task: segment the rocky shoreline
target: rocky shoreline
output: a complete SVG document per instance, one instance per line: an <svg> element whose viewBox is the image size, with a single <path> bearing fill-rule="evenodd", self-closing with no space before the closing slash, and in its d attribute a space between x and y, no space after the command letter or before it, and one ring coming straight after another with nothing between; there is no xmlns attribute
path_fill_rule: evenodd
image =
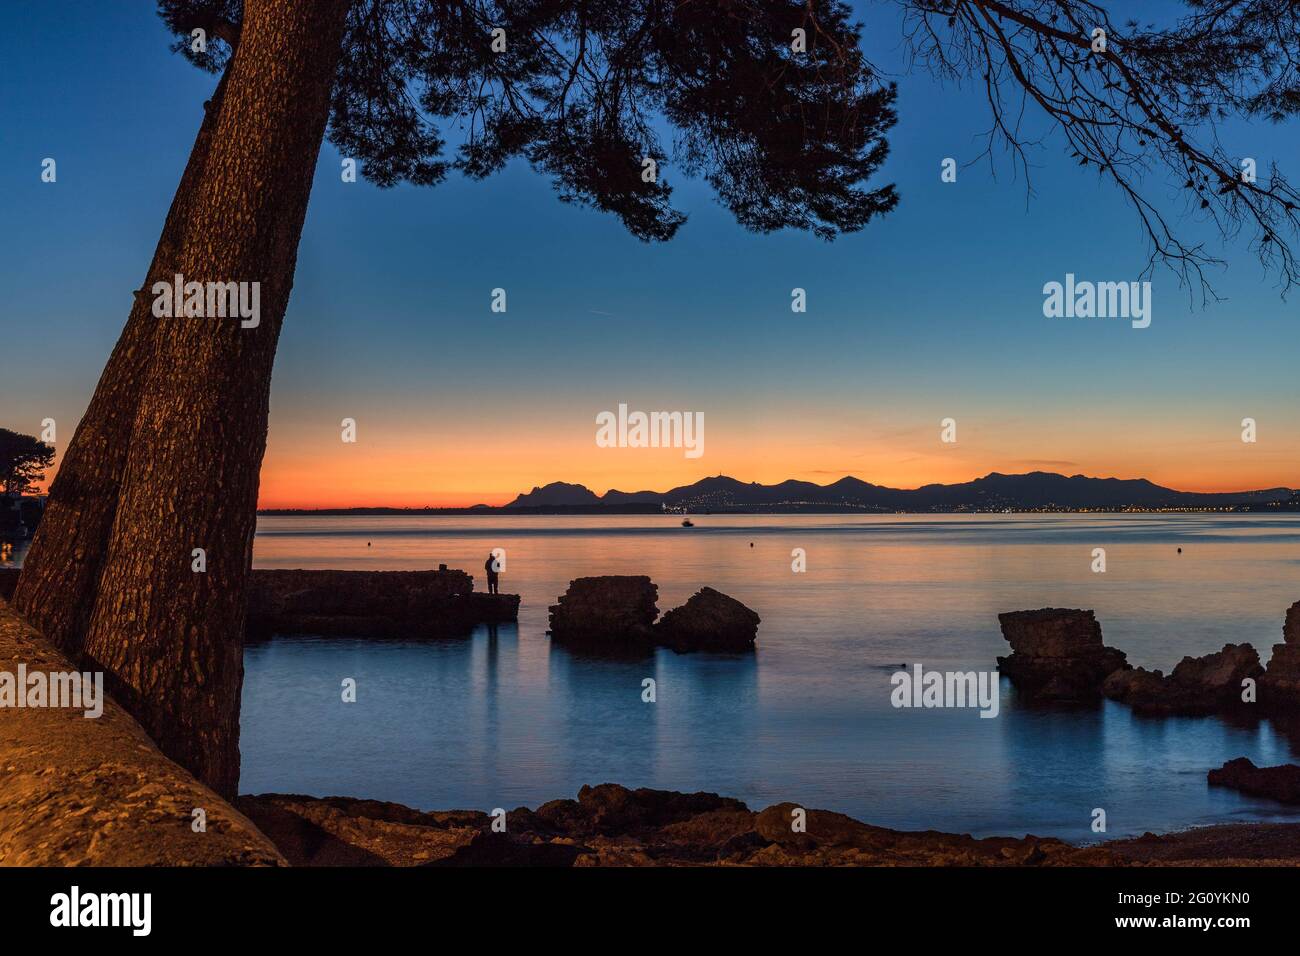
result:
<svg viewBox="0 0 1300 956"><path fill-rule="evenodd" d="M521 806L504 814L505 832L493 831L494 816L478 811L418 811L400 804L350 798L273 794L239 797L237 807L273 842L291 866L822 866L1103 867L1185 865L1300 865L1300 824L1235 824L1079 846L1054 838L973 837L936 831L905 832L869 825L838 813L808 808L802 815L804 832L795 830L798 805L783 802L755 812L740 801L715 794L633 789L609 783L582 787L575 799L554 800L532 810Z"/></svg>

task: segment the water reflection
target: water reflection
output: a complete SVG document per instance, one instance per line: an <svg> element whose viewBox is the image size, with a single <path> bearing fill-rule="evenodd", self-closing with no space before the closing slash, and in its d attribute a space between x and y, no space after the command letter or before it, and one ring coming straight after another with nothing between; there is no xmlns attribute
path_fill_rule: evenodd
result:
<svg viewBox="0 0 1300 956"><path fill-rule="evenodd" d="M893 667L920 662L928 669L987 669L1004 650L995 615L1009 609L1068 605L1096 609L1107 643L1124 649L1133 664L1168 670L1182 657L1249 640L1267 657L1288 605L1299 597L1300 522L1293 516L1114 515L821 517L711 516L686 535L648 515L612 518L278 519L261 521L254 554L258 567L475 568L486 547L507 547L511 567L502 588L523 595L519 625L480 628L466 640L436 643L282 640L248 650L243 727L244 789L347 793L430 807L533 806L599 782L721 792L760 806L784 800L837 810L886 826L1090 838L1093 809L1106 809L1109 835L1168 829L1225 819L1285 817L1279 807L1206 785L1205 771L1239 755L1264 764L1295 760L1300 724L1211 719L1145 719L1111 703L1069 712L1021 708L1004 680L1000 717L982 720L975 711L895 710L888 704ZM547 608L575 576L650 573L667 610L707 583L753 606L762 618L757 653L744 657L674 654L666 649L628 658L596 657L554 645L546 635ZM338 704L338 679L359 674L359 704ZM1109 573L1090 574L1088 556L1092 547L1107 547ZM792 547L808 550L807 574L790 571ZM656 703L641 701L644 679L655 679Z"/></svg>

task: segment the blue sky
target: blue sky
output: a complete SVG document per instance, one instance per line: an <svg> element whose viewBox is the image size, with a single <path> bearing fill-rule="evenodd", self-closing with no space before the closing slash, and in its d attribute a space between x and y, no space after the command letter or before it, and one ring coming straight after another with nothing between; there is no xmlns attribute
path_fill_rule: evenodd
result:
<svg viewBox="0 0 1300 956"><path fill-rule="evenodd" d="M1042 284L1065 277L1134 280L1146 263L1145 241L1122 197L1066 157L1056 137L1035 154L1032 198L1004 158L964 166L981 153L989 116L977 91L942 87L926 74L904 75L896 10L885 4L865 8L868 53L883 68L899 71L899 120L880 182L896 182L902 202L890 216L831 244L791 231L765 236L745 232L714 200L708 187L663 167L689 220L672 243L650 246L630 237L615 218L558 202L547 180L518 163L490 180L388 190L340 182L338 153L327 143L322 153L275 374L263 502L285 505L320 455L336 456L338 419L355 416L372 442L368 462L324 462L338 502L376 503L498 498L547 480L580 480L597 489L677 483L722 471L747 479L862 477L895 485L967 478L992 470L1028 470L1033 461L1059 462L1058 471L1147 476L1179 487L1216 488L1292 484L1300 425L1294 371L1296 298L1287 303L1243 243L1225 247L1193 217L1182 225L1225 253L1229 266L1213 278L1225 301L1201 307L1166 269L1155 271L1153 325L1139 332L1123 322L1045 320ZM213 80L175 56L151 5L79 2L15 5L0 36L0 260L5 295L0 300L0 426L34 433L45 416L59 420L62 444L83 410L144 274ZM622 401L639 408L701 409L709 419L711 452L699 461L621 454L591 458L593 415ZM1228 150L1299 175L1296 127L1236 123L1223 130ZM962 423L957 448L934 448L941 416ZM1261 422L1258 447L1239 449L1239 421L1249 414ZM950 155L963 164L956 184L940 183L940 162ZM492 287L508 289L509 312L494 316L487 305ZM1153 181L1150 194L1178 211L1177 191ZM40 161L58 159L58 183L40 183ZM790 312L790 289L808 290L808 313Z"/></svg>

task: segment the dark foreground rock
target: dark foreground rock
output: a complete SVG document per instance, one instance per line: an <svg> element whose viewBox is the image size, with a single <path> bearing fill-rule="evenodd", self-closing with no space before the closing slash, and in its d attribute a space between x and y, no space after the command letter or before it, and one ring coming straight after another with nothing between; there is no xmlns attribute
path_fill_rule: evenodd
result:
<svg viewBox="0 0 1300 956"><path fill-rule="evenodd" d="M1009 678L1020 693L1031 703L1085 703L1100 699L1103 681L1115 671L1129 668L1124 651L1103 645L1101 629L1092 610L1046 608L999 614L1002 635L1011 644L1013 654L998 658L1000 672Z"/></svg>
<svg viewBox="0 0 1300 956"><path fill-rule="evenodd" d="M165 866L284 865L284 860L273 844L242 814L161 753L136 721L111 700L104 700L102 716L87 719L82 708L52 707L0 708L0 866ZM0 602L0 670L14 676L23 664L28 675L72 672L74 666L40 634L25 624L7 603ZM195 809L205 811L206 832L194 832Z"/></svg>
<svg viewBox="0 0 1300 956"><path fill-rule="evenodd" d="M559 642L590 649L628 650L649 648L655 642L652 627L658 612L658 588L647 575L632 576L601 576L577 578L571 581L567 590L550 609L550 637Z"/></svg>
<svg viewBox="0 0 1300 956"><path fill-rule="evenodd" d="M1199 657L1184 657L1168 677L1160 671L1140 668L1113 671L1104 681L1102 689L1105 696L1130 706L1138 713L1153 715L1205 715L1243 706L1243 680L1260 678L1263 672L1258 653L1250 644L1227 644L1221 651Z"/></svg>
<svg viewBox="0 0 1300 956"><path fill-rule="evenodd" d="M784 802L755 813L740 801L710 793L689 794L604 784L582 787L576 800L554 800L533 810L522 807L506 813L507 833L493 833L488 814L470 811L421 813L399 805L348 799L274 795L240 798L239 807L277 843L290 862L301 865L414 865L455 866L490 865L607 866L748 865L772 866L841 865L980 866L1112 864L1119 861L1104 849L1075 847L1055 839L977 838L933 832L908 833L871 826L837 813L807 809L803 833L792 828L797 805Z"/></svg>
<svg viewBox="0 0 1300 956"><path fill-rule="evenodd" d="M248 628L249 639L265 638L275 633L297 633L375 637L435 637L467 633L477 624L516 621L519 603L518 595L494 595L473 591L473 578L462 570L444 569L420 571L253 570L250 578Z"/></svg>
<svg viewBox="0 0 1300 956"><path fill-rule="evenodd" d="M682 606L666 612L654 629L657 642L680 652L696 650L715 651L745 651L753 649L760 620L759 615L737 600L710 587L704 587Z"/></svg>
<svg viewBox="0 0 1300 956"><path fill-rule="evenodd" d="M18 576L20 569L16 568L0 568L0 599L7 601L11 599L17 584Z"/></svg>
<svg viewBox="0 0 1300 956"><path fill-rule="evenodd" d="M1209 770L1207 778L1211 785L1222 786L1238 790L1249 795L1263 797L1290 804L1300 803L1300 766L1289 764L1267 767L1258 767L1248 758L1242 757L1227 762L1221 768Z"/></svg>

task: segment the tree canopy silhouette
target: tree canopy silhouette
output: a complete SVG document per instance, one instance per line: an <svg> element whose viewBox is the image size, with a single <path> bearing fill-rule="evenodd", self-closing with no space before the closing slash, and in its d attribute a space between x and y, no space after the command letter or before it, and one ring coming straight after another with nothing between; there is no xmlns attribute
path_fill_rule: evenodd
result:
<svg viewBox="0 0 1300 956"><path fill-rule="evenodd" d="M888 153L884 135L895 122L893 84L882 85L859 48L859 29L846 6L833 0L733 0L723 3L656 0L443 0L360 0L349 8L332 96L328 137L344 156L361 159L363 175L382 187L402 182L435 185L451 170L482 179L518 156L552 179L560 198L616 214L632 234L647 240L671 239L686 217L670 205L671 186L643 175L645 159L667 160L661 129L666 124L676 136L674 157L683 171L706 179L741 224L761 232L795 226L826 238L859 229L898 202L893 186L865 187ZM237 40L243 5L235 0L162 0L161 17L178 36L175 48L204 70L222 70ZM196 51L191 32L200 24L221 42ZM460 134L460 145L448 156L443 126L450 123Z"/></svg>
<svg viewBox="0 0 1300 956"><path fill-rule="evenodd" d="M27 494L35 490L37 483L43 480L45 470L53 465L55 449L35 437L0 428L0 490L9 495Z"/></svg>

